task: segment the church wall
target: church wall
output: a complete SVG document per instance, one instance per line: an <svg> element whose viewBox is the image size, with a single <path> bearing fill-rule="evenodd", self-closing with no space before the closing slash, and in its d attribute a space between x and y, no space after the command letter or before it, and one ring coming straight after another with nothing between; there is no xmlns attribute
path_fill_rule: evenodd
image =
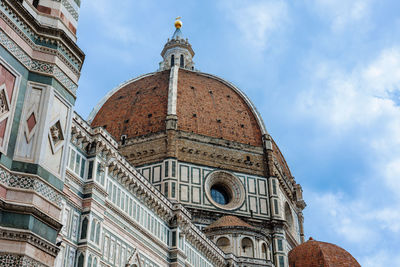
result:
<svg viewBox="0 0 400 267"><path fill-rule="evenodd" d="M71 106L74 102L76 86L80 69L76 64L83 59L83 53L72 65L71 60L78 57L68 53L70 50L59 36L58 47L49 34L46 41L40 38L43 28L31 21L27 23L27 14L18 1L0 1L0 59L1 69L0 82L5 84L4 99L8 106L0 118L0 134L2 154L0 159L2 176L0 186L2 192L0 196L1 214L0 230L3 234L0 240L0 254L16 259L15 264L24 262L29 266L34 265L53 266L53 262L59 251L56 245L57 232L61 229L60 217L65 155L65 144L69 134ZM1 258L0 263L4 264L7 258ZM51 115L59 116L52 121ZM19 238L11 237L17 233ZM18 246L19 250L12 250Z"/></svg>
<svg viewBox="0 0 400 267"><path fill-rule="evenodd" d="M61 250L65 254L56 260L62 262L61 258L65 258L65 265L72 259L70 255L75 255L76 262L81 254L84 262L88 261L88 255L97 255L98 262L112 266L118 266L127 260L130 251L138 248L140 260L150 266L183 266L190 262L204 266L215 266L204 253L199 251L192 239L197 235L193 232L190 236L186 235L179 220L172 223L164 217L160 217L154 208L145 202L141 192L128 188L121 173L116 172L116 168L109 165L106 151L100 150L93 153L86 141L82 140L83 133L77 133L75 124L75 133L69 148L67 167L67 174L65 184L66 198L68 205L75 205L80 211L79 228L81 232L83 218L89 217L88 237L91 233L91 221L93 217L101 223L101 232L98 244L87 238L86 240L78 239L79 248L66 235L62 237L66 243ZM161 177L161 165L152 166ZM169 169L172 175L172 163ZM157 178L152 171L151 176ZM191 226L193 231L196 226ZM119 158L115 154L114 159Z"/></svg>

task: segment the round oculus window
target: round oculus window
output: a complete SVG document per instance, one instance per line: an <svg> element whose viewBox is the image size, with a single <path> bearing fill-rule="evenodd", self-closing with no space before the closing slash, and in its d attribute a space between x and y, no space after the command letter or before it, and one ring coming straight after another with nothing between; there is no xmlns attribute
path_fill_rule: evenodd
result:
<svg viewBox="0 0 400 267"><path fill-rule="evenodd" d="M208 198L211 203L216 206L222 209L231 210L238 208L243 204L245 196L245 191L243 186L241 182L237 177L230 173L225 171L215 171L207 176L205 183L205 191Z"/></svg>

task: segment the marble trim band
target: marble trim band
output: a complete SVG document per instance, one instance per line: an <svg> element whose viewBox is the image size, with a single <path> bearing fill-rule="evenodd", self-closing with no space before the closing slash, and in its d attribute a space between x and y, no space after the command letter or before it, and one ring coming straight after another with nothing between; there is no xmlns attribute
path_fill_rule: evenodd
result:
<svg viewBox="0 0 400 267"><path fill-rule="evenodd" d="M42 196L46 199L54 203L59 207L61 207L61 201L62 197L60 193L59 193L48 185L38 179L39 178L13 174L1 167L0 168L0 183L2 183L9 187L24 189L33 190Z"/></svg>
<svg viewBox="0 0 400 267"><path fill-rule="evenodd" d="M34 29L19 17L19 15L15 12L7 5L5 1L0 1L0 14L5 20L10 27L14 28L21 37L23 39L29 42L29 44L34 50L38 50L47 52L54 49L58 53L60 57L70 68L75 74L79 74L82 63L78 57L73 53L69 51L69 49L58 40L47 36L43 36L36 34ZM55 43L56 47L54 48Z"/></svg>
<svg viewBox="0 0 400 267"><path fill-rule="evenodd" d="M68 78L62 70L57 66L53 64L41 61L35 60L31 58L18 46L5 34L3 30L0 30L0 44L4 47L25 66L28 70L36 72L43 74L49 75L49 74L56 78L59 82L75 96L76 94L77 86L72 80Z"/></svg>
<svg viewBox="0 0 400 267"><path fill-rule="evenodd" d="M79 14L70 3L66 0L63 0L61 1L63 5L66 9L72 16L77 22L79 18Z"/></svg>
<svg viewBox="0 0 400 267"><path fill-rule="evenodd" d="M0 267L47 267L47 265L45 265L29 257L24 255L12 254L6 254L0 253Z"/></svg>
<svg viewBox="0 0 400 267"><path fill-rule="evenodd" d="M81 1L79 0L73 0L76 4L79 8L80 7ZM53 0L51 1L59 2L62 0Z"/></svg>
<svg viewBox="0 0 400 267"><path fill-rule="evenodd" d="M61 2L62 4L73 18L77 21L78 21L79 15L78 11L72 6L68 0L53 0L51 1L57 2Z"/></svg>

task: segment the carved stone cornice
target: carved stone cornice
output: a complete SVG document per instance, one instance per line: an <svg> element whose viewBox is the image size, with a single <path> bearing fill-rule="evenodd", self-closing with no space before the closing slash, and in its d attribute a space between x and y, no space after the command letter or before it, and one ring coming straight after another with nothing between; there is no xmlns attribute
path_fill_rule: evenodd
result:
<svg viewBox="0 0 400 267"><path fill-rule="evenodd" d="M0 166L0 183L4 184L6 187L22 189L23 190L31 190L33 191L42 197L55 204L59 207L61 207L61 198L63 193L46 182L36 175L29 175L24 173L20 173L8 170L4 166Z"/></svg>
<svg viewBox="0 0 400 267"><path fill-rule="evenodd" d="M55 245L44 239L36 235L35 234L25 230L19 229L17 231L13 229L2 227L0 225L0 238L2 239L22 242L26 242L34 246L55 257L56 257L60 249Z"/></svg>
<svg viewBox="0 0 400 267"><path fill-rule="evenodd" d="M46 213L37 208L37 207L30 205L15 203L5 201L0 199L0 208L7 211L22 213L26 213L31 214L45 222L50 226L58 231L62 228L62 225L58 220L51 217Z"/></svg>

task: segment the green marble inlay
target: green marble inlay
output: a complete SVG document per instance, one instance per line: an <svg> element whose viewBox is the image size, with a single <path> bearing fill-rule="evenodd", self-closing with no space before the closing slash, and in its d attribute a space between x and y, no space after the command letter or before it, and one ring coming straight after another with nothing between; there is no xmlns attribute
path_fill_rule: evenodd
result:
<svg viewBox="0 0 400 267"><path fill-rule="evenodd" d="M57 235L57 231L46 224L40 221L33 216L28 214L21 214L12 212L0 211L0 225L6 227L29 230L38 235L53 243L55 243Z"/></svg>
<svg viewBox="0 0 400 267"><path fill-rule="evenodd" d="M97 196L97 194L93 194L92 197L92 198L98 202L102 205L105 205L105 203L104 199L100 198L102 197Z"/></svg>
<svg viewBox="0 0 400 267"><path fill-rule="evenodd" d="M71 185L70 190L75 193L79 196L79 197L84 198L85 195L80 191L74 187L72 186Z"/></svg>

